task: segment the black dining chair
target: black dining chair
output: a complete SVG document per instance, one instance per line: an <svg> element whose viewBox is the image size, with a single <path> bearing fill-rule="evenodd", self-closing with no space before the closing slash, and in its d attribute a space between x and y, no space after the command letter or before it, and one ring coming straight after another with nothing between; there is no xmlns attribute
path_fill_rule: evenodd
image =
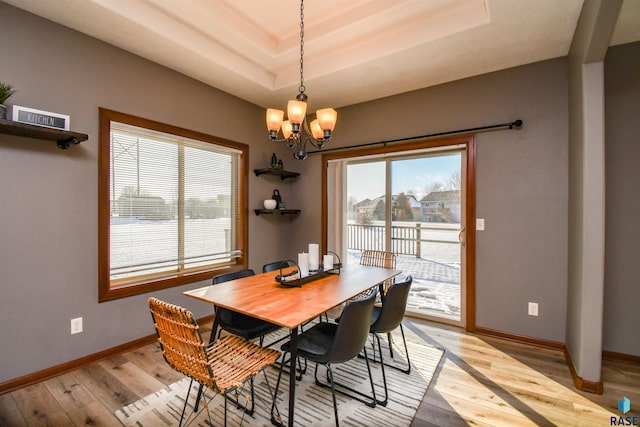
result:
<svg viewBox="0 0 640 427"><path fill-rule="evenodd" d="M223 330L248 340L260 338L260 345L263 345L264 336L279 329L280 326L240 313L220 307L216 307L215 311L219 327L218 336ZM246 269L240 271L223 274L213 277L212 281L213 285L225 282L255 275L255 272L251 269Z"/></svg>
<svg viewBox="0 0 640 427"><path fill-rule="evenodd" d="M377 345L380 359L385 394L383 400L376 400L379 405L386 406L388 401L388 393L386 377L384 367L387 366L398 370L409 375L411 367L407 345L402 323L406 309L408 297L412 283L412 276L407 276L402 280L396 281L387 291L382 306L374 306L371 319L370 332L373 335ZM406 368L391 364L387 364L383 361L381 342L379 334L387 334L390 357L393 358L393 352L391 334L398 326L400 329L405 349L407 366ZM374 362L375 360L375 347L374 349Z"/></svg>
<svg viewBox="0 0 640 427"><path fill-rule="evenodd" d="M355 298L345 305L342 315L342 320L340 324L321 322L297 336L297 356L316 363L314 376L316 385L332 389L332 394L336 426L339 426L338 410L336 400L336 392L352 397L372 407L376 406L375 390L365 346L370 328L370 322L376 295L375 291L360 299ZM336 385L363 397L368 398L367 394L334 381L333 372L331 368L332 364L344 363L358 356L361 351L364 351L370 381L373 400L369 401L344 391L336 389ZM329 384L321 382L318 377L318 364L324 365L327 369L327 377ZM291 341L282 345L281 350L286 354L291 352ZM277 395L284 365L281 366L276 385L275 395ZM276 406L275 399L272 408L272 420L273 418L273 410Z"/></svg>
<svg viewBox="0 0 640 427"><path fill-rule="evenodd" d="M281 268L292 267L290 266L296 265L290 260L279 260L281 261L277 261L265 264L262 268L263 273L269 272L271 271L278 270Z"/></svg>

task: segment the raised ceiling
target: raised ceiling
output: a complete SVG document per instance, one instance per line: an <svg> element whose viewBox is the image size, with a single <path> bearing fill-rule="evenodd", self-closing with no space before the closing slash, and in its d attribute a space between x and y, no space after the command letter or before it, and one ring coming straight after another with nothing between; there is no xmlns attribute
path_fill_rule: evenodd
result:
<svg viewBox="0 0 640 427"><path fill-rule="evenodd" d="M304 69L305 84L311 110L328 106L340 107L507 68L567 55L584 0L307 0L305 4ZM297 93L299 85L300 4L297 0L2 0L11 4L124 49L263 107L282 106ZM640 1L625 0L611 44L619 44L640 40Z"/></svg>

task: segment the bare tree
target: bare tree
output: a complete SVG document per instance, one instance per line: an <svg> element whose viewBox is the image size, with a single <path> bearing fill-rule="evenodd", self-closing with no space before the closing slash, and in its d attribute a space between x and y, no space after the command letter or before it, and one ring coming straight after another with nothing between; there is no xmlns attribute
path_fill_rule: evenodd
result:
<svg viewBox="0 0 640 427"><path fill-rule="evenodd" d="M457 171L450 176L447 183L449 191L450 190L460 190L462 187L462 183L460 173Z"/></svg>
<svg viewBox="0 0 640 427"><path fill-rule="evenodd" d="M444 191L446 188L445 184L439 181L436 181L425 187L425 194L429 194L433 192L435 192Z"/></svg>

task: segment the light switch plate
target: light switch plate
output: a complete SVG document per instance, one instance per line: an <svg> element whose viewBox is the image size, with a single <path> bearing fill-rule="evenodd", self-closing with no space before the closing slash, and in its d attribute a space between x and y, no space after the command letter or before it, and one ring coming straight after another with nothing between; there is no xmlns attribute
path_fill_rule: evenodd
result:
<svg viewBox="0 0 640 427"><path fill-rule="evenodd" d="M80 317L79 318L75 318L71 319L71 334L75 334L80 333L83 331L83 319L84 318Z"/></svg>
<svg viewBox="0 0 640 427"><path fill-rule="evenodd" d="M485 229L485 220L481 218L477 218L476 221L476 231L484 231Z"/></svg>

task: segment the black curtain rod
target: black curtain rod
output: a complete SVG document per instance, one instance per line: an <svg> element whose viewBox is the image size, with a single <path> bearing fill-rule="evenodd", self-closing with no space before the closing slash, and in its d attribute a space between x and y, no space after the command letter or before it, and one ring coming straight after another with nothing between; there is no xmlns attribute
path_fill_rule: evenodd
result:
<svg viewBox="0 0 640 427"><path fill-rule="evenodd" d="M324 153L334 151L372 146L377 145L385 145L391 143L401 142L419 139L424 139L453 134L467 133L497 129L508 128L508 129L519 128L523 125L523 121L519 119L512 122L486 126L464 129L442 132L424 135L376 142L360 144L342 147L339 147L322 150L309 151L308 154Z"/></svg>

